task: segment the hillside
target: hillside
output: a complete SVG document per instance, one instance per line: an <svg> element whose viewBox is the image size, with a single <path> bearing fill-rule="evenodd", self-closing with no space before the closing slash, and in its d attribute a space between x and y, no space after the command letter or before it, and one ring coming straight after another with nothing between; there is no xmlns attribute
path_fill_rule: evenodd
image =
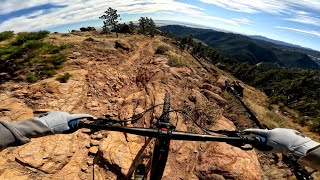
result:
<svg viewBox="0 0 320 180"><path fill-rule="evenodd" d="M13 77L0 85L0 119L15 122L38 115L37 113L52 110L60 110L72 113L88 113L98 117L109 115L116 118L127 118L148 108L155 104L162 104L165 91L170 92L172 107L176 109L184 109L197 118L197 122L213 129L243 129L256 126L252 123L243 109L231 94L226 91L226 79L236 80L233 76L216 68L211 64L196 59L187 52L181 52L173 40L159 36L152 38L139 35L120 35L118 39L114 34L103 35L93 32L88 33L50 34L43 42L57 46L68 44L68 48L62 50L67 58L63 66L56 70L57 74L52 77L40 79L33 83L22 81L18 81ZM71 134L57 135L34 139L28 144L18 147L7 148L1 152L0 161L0 179L123 179L132 176L132 168L138 163L148 163L150 159L154 142L138 136L108 131L91 132L85 129ZM244 151L225 143L211 142L200 143L181 141L172 141L168 160L163 179L287 179L293 176L282 162L276 163L273 157L251 151ZM275 109L270 110L266 101L266 96L258 90L246 85L245 94L245 101L250 106L263 122L271 127L289 127L298 129L314 139L318 136L295 124ZM193 123L181 116L172 115L171 119L173 123L177 125L177 130L202 133ZM126 126L145 127L150 127L154 121L154 117L159 116L160 109L157 109L136 123ZM66 82L59 82L56 78L68 72L71 76ZM157 54L159 47L166 47L164 53ZM115 48L117 40L121 43L124 48Z"/></svg>
<svg viewBox="0 0 320 180"><path fill-rule="evenodd" d="M202 41L210 46L226 53L241 61L245 62L249 62L255 64L262 62L268 62L278 66L287 67L294 67L306 69L320 69L320 66L313 60L317 60L320 56L318 52L302 48L284 46L260 40L250 38L246 36L232 33L221 32L208 29L190 28L190 27L175 25L171 25L167 26L158 27L161 31L171 33L180 36L186 36L192 34L194 38L198 39Z"/></svg>

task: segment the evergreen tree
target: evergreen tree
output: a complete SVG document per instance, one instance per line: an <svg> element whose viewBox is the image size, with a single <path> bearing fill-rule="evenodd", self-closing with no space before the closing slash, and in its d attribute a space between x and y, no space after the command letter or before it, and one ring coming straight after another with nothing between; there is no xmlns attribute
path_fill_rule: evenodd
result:
<svg viewBox="0 0 320 180"><path fill-rule="evenodd" d="M145 35L146 35L147 21L145 17L140 17L139 22L140 33L144 34Z"/></svg>
<svg viewBox="0 0 320 180"><path fill-rule="evenodd" d="M129 32L130 34L134 34L135 32L136 27L135 26L133 22L131 20L129 23Z"/></svg>
<svg viewBox="0 0 320 180"><path fill-rule="evenodd" d="M156 28L156 26L153 20L151 19L153 18L147 18L147 28L150 36L153 37L154 37Z"/></svg>
<svg viewBox="0 0 320 180"><path fill-rule="evenodd" d="M194 41L193 43L193 38L192 34L191 34L186 37L187 51L191 46L192 48Z"/></svg>
<svg viewBox="0 0 320 180"><path fill-rule="evenodd" d="M129 25L128 25L125 23L121 24L118 24L117 28L117 32L122 33L130 33L130 29Z"/></svg>
<svg viewBox="0 0 320 180"><path fill-rule="evenodd" d="M141 33L145 35L151 35L149 36L154 37L156 29L156 26L153 20L152 19L152 18L145 17L141 17L139 20L139 24L140 32Z"/></svg>
<svg viewBox="0 0 320 180"><path fill-rule="evenodd" d="M118 36L118 29L117 27L118 23L118 19L120 16L121 15L117 14L117 10L110 7L105 12L105 14L98 18L102 19L106 19L107 20L103 21L104 25L103 26L103 31L107 31L109 25L110 26L116 31L117 38Z"/></svg>

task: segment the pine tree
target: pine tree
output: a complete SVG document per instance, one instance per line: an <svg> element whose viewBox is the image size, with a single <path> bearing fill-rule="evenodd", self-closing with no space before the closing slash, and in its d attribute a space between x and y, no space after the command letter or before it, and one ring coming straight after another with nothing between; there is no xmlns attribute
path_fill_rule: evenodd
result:
<svg viewBox="0 0 320 180"><path fill-rule="evenodd" d="M136 27L135 26L133 22L131 20L129 23L129 32L130 34L134 34L135 32Z"/></svg>
<svg viewBox="0 0 320 180"><path fill-rule="evenodd" d="M106 19L107 20L103 21L104 25L103 26L103 31L107 31L109 25L110 26L116 31L117 38L118 36L118 30L117 26L118 22L118 18L121 16L117 14L117 10L110 7L109 7L107 11L105 11L105 14L98 18L102 19Z"/></svg>
<svg viewBox="0 0 320 180"><path fill-rule="evenodd" d="M145 35L146 35L147 21L145 17L140 17L139 22L140 33L144 34Z"/></svg>
<svg viewBox="0 0 320 180"><path fill-rule="evenodd" d="M147 22L149 23L147 23L148 25L148 30L151 37L154 37L155 35L156 26L153 20L151 19L153 18L149 18Z"/></svg>
<svg viewBox="0 0 320 180"><path fill-rule="evenodd" d="M145 17L141 17L139 20L139 24L140 32L141 33L145 35L151 35L149 36L154 37L156 29L156 26L153 20L152 19L152 18Z"/></svg>

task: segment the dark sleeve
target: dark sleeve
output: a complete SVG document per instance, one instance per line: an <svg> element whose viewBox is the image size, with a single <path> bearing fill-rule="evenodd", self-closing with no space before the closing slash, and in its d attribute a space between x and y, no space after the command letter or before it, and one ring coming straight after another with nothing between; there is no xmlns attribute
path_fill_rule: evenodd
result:
<svg viewBox="0 0 320 180"><path fill-rule="evenodd" d="M34 119L27 119L29 120L22 121L15 123L10 123L6 121L0 121L0 149L1 149L7 146L24 144L30 141L29 138L43 136L49 134L53 134L51 130L45 125L39 121L38 121Z"/></svg>
<svg viewBox="0 0 320 180"><path fill-rule="evenodd" d="M314 169L320 170L320 146L317 146L317 147L313 149L309 152L308 152L306 156L301 157L298 161L301 165L307 166Z"/></svg>

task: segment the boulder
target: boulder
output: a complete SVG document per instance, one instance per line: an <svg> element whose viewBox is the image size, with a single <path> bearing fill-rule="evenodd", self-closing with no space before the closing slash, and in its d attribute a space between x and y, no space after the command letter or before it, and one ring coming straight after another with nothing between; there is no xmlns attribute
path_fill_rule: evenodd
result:
<svg viewBox="0 0 320 180"><path fill-rule="evenodd" d="M257 180L261 179L261 174L259 166L260 166L254 151L244 151L239 148L230 145L225 143L215 142L205 142L200 145L202 150L197 153L199 153L196 165L195 166L196 176L200 179L239 179L244 180L248 179ZM232 122L225 118L226 117L220 116L222 117L215 119L214 130L221 129L235 130L236 128Z"/></svg>
<svg viewBox="0 0 320 180"><path fill-rule="evenodd" d="M5 94L1 94L0 97L0 119L2 120L13 121L17 121L24 120L30 118L34 116L33 111L33 110L23 103L24 102L20 100L15 98L12 98Z"/></svg>
<svg viewBox="0 0 320 180"><path fill-rule="evenodd" d="M112 165L116 167L119 167L122 174L127 175L131 166L133 162L133 160L136 155L137 151L134 151L134 149L139 149L142 147L142 143L141 145L137 143L128 143L124 134L119 132L110 132L107 138L106 138L101 142L99 146L99 150L102 154L102 158Z"/></svg>
<svg viewBox="0 0 320 180"><path fill-rule="evenodd" d="M97 154L98 150L98 147L96 146L92 146L91 148L90 146L89 153L89 154L93 155Z"/></svg>
<svg viewBox="0 0 320 180"><path fill-rule="evenodd" d="M93 42L100 42L98 40L94 39L91 37L84 39L84 41Z"/></svg>
<svg viewBox="0 0 320 180"><path fill-rule="evenodd" d="M234 147L225 143L215 142L208 142L204 145L207 150L205 151L200 151L195 168L196 174L199 179L222 179L220 180L229 179L235 179L246 180L248 179L253 180L257 180L261 179L261 174L258 161L256 155L254 151L244 151L236 147Z"/></svg>
<svg viewBox="0 0 320 180"><path fill-rule="evenodd" d="M216 86L220 87L221 89L225 89L226 87L227 82L227 78L224 76L219 76L216 82L215 81Z"/></svg>
<svg viewBox="0 0 320 180"><path fill-rule="evenodd" d="M99 146L100 142L99 140L91 140L90 143L91 146ZM96 136L95 135L95 137L96 137Z"/></svg>
<svg viewBox="0 0 320 180"><path fill-rule="evenodd" d="M192 95L188 97L189 100L196 104L200 106L205 104L206 100L207 101L209 100L199 91L195 89L192 89Z"/></svg>
<svg viewBox="0 0 320 180"><path fill-rule="evenodd" d="M81 56L81 53L79 52L73 52L72 54L76 56Z"/></svg>
<svg viewBox="0 0 320 180"><path fill-rule="evenodd" d="M95 138L99 140L104 138L104 136L100 133L98 134L97 134Z"/></svg>
<svg viewBox="0 0 320 180"><path fill-rule="evenodd" d="M201 93L210 100L213 100L217 102L219 106L224 107L227 103L227 101L217 94L212 92L205 89L203 89L202 88Z"/></svg>
<svg viewBox="0 0 320 180"><path fill-rule="evenodd" d="M183 76L190 76L192 71L187 67L173 67L172 66L171 71L182 75Z"/></svg>
<svg viewBox="0 0 320 180"><path fill-rule="evenodd" d="M19 148L18 152L15 158L19 162L26 165L36 169L40 170L49 174L55 173L61 170L70 160L72 156L75 151L77 145L74 140L75 134L68 135L63 135L47 136L42 138L36 139L29 143Z"/></svg>
<svg viewBox="0 0 320 180"><path fill-rule="evenodd" d="M226 65L223 64L219 62L219 63L216 64L216 68L217 67L222 70L226 70Z"/></svg>
<svg viewBox="0 0 320 180"><path fill-rule="evenodd" d="M1 172L0 179L11 180L15 180L19 179L20 180L30 180L30 177L29 179L28 175L23 174L23 173L16 170L8 169L3 169Z"/></svg>
<svg viewBox="0 0 320 180"><path fill-rule="evenodd" d="M201 88L204 89L211 91L217 94L221 94L222 92L221 88L208 83L203 83Z"/></svg>
<svg viewBox="0 0 320 180"><path fill-rule="evenodd" d="M122 41L117 40L116 42L115 40L115 48L118 49L118 48L122 49L126 51L130 51L131 50L131 46L127 43Z"/></svg>

